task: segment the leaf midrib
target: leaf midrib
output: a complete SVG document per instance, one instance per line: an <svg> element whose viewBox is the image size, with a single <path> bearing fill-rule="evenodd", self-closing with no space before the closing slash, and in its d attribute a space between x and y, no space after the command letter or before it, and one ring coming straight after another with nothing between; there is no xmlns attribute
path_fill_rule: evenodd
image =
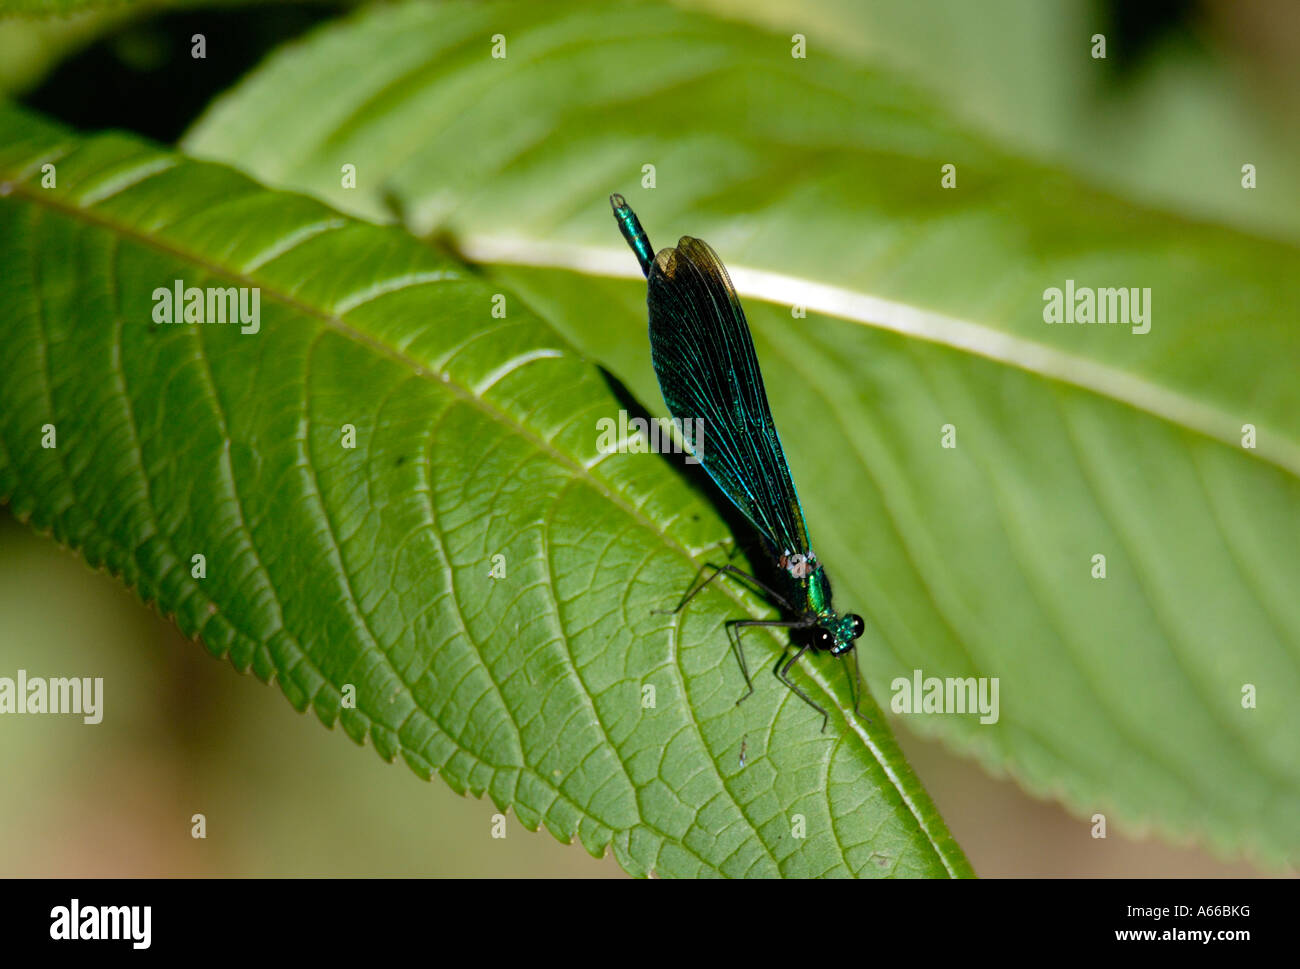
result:
<svg viewBox="0 0 1300 969"><path fill-rule="evenodd" d="M828 316L943 347L1026 372L1041 379L1072 386L1229 447L1300 480L1300 440L1269 425L1257 423L1257 447L1240 447L1240 421L1221 408L1198 401L1182 392L1129 371L976 322L848 288L737 264L727 266L739 295L782 306L798 304ZM541 242L531 238L492 236L465 236L457 239L457 248L470 262L566 271L609 278L635 280L641 278L617 248Z"/></svg>

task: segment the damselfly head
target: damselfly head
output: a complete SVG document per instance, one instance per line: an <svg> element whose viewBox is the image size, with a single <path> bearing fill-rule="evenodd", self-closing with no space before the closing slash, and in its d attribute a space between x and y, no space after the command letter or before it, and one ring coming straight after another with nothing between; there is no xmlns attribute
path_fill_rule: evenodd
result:
<svg viewBox="0 0 1300 969"><path fill-rule="evenodd" d="M857 639L861 637L865 629L864 620L859 615L850 613L828 622L820 624L811 629L810 644L815 650L828 652L835 656L840 656L852 650Z"/></svg>

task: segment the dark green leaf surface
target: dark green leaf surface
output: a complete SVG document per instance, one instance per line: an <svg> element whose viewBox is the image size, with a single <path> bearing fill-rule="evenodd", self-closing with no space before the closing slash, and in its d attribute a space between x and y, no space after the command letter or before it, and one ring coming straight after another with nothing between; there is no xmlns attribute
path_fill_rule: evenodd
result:
<svg viewBox="0 0 1300 969"><path fill-rule="evenodd" d="M745 706L734 706L742 685L721 621L762 605L716 583L679 618L650 614L680 596L709 548L727 536L717 516L660 456L597 453L597 421L620 407L600 374L508 293L506 318L492 317L494 290L395 229L356 223L304 197L266 191L238 174L111 134L80 140L12 108L0 109L0 309L8 350L0 381L0 492L19 515L123 579L215 654L280 685L291 702L426 776L437 770L455 789L486 793L522 820L601 853L610 845L629 872L671 875L969 874L969 868L876 713L871 728L844 719L847 694L838 668L811 666L804 685L840 711L823 736L819 718L768 675ZM255 334L226 324L155 324L153 292L179 278L188 286L259 287L262 323ZM757 636L750 648L780 653L780 639ZM41 166L55 164L58 187L41 188ZM44 425L57 429L57 448L41 447ZM489 578L494 555L504 556L505 578ZM206 556L206 578L193 577L193 555ZM346 424L356 427L356 448L342 446ZM347 684L355 685L355 709L341 703ZM792 836L802 814L807 837Z"/></svg>
<svg viewBox="0 0 1300 969"><path fill-rule="evenodd" d="M808 59L791 58L789 37L660 7L425 3L366 13L277 55L211 111L186 140L188 147L373 218L397 218L478 260L646 401L659 401L645 346L644 285L608 214L604 195L623 191L659 247L686 233L709 241L731 269L748 311L776 417L818 552L836 579L836 604L868 616L861 660L878 699L916 668L928 675L1000 677L1001 721L989 727L968 716L914 716L912 723L1087 818L1099 811L1131 831L1156 830L1275 865L1300 862L1300 422L1299 253L1292 247L1142 209L1063 174L1017 158L950 122L942 109L886 73L831 56L811 28ZM1067 282L1152 290L1152 327L1046 325L1042 292ZM341 165L356 165L358 190L340 189ZM509 56L493 60L490 37L505 32ZM957 188L940 188L941 165L956 165ZM645 164L656 165L656 188L638 188ZM940 448L943 425L956 427L956 449ZM1095 554L1107 556L1107 578L1092 578ZM1243 448L1243 425L1256 428L1255 447ZM1246 686L1259 690L1256 708L1242 705ZM791 319L791 303L807 305L808 319Z"/></svg>

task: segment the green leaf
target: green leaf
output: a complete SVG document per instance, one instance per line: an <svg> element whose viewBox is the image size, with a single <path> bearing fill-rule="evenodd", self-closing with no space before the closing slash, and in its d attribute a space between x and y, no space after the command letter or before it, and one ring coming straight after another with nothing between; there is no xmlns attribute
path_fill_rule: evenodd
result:
<svg viewBox="0 0 1300 969"><path fill-rule="evenodd" d="M33 19L41 17L51 20L91 10L107 10L120 13L149 13L174 9L219 6L225 7L262 6L278 2L293 2L293 0L219 0L215 3L211 0L0 0L0 18L8 17Z"/></svg>
<svg viewBox="0 0 1300 969"><path fill-rule="evenodd" d="M743 685L722 621L764 609L752 598L716 582L677 617L651 614L674 603L727 532L714 510L660 455L598 453L598 419L617 415L620 403L599 372L507 292L504 319L492 316L498 291L396 230L352 221L305 197L266 191L238 174L111 134L80 140L10 107L0 111L0 305L9 348L0 381L0 490L19 515L120 577L215 654L280 685L291 702L426 776L437 770L457 791L487 792L498 806L600 855L610 846L629 872L671 875L971 874L875 709L870 726L842 717L850 700L838 666L808 665L803 687L838 709L831 729L770 676L758 676L756 696L736 707ZM260 325L155 323L159 296L181 279L186 287L244 287L260 291ZM756 636L749 646L780 654L781 639ZM42 188L44 165L53 164L57 187Z"/></svg>
<svg viewBox="0 0 1300 969"><path fill-rule="evenodd" d="M408 6L366 13L282 52L216 105L186 140L188 147L373 218L398 218L479 262L645 400L658 400L645 349L643 284L609 216L603 196L622 190L659 246L685 233L708 239L729 265L749 310L776 417L818 548L836 580L837 603L869 617L861 658L876 697L891 698L898 677L999 677L1001 718L992 726L966 715L909 716L909 722L1087 818L1099 812L1129 831L1156 830L1275 865L1300 862L1300 527L1300 401L1296 248L1141 208L963 131L929 100L885 72L827 54L813 42L807 59L792 58L790 38L661 7L515 4ZM1045 324L1044 291L1067 286L1150 288L1152 327ZM358 189L339 187L343 164L356 165ZM507 35L507 58L490 57L494 32ZM940 188L942 165L956 165L956 188ZM656 165L657 188L639 188L645 164ZM956 427L956 449L940 447L943 426ZM1094 555L1106 556L1106 578L1094 578Z"/></svg>
<svg viewBox="0 0 1300 969"><path fill-rule="evenodd" d="M56 64L72 52L119 25L124 19L120 11L90 10L64 16L43 18L0 15L0 92L11 94L32 88Z"/></svg>
<svg viewBox="0 0 1300 969"><path fill-rule="evenodd" d="M1300 240L1300 206L1278 205L1276 199L1300 195L1300 140L1291 121L1300 106L1300 87L1295 81L1253 85L1228 55L1234 44L1227 31L1187 9L1166 9L1153 35L1132 36L1117 13L1090 0L980 0L927 0L902 4L888 0L803 0L794 16L785 0L682 0L683 5L712 10L720 16L804 32L816 51L838 50L867 62L886 65L942 103L943 110L1035 157L1048 159L1136 201L1273 237ZM1268 177L1268 192L1242 191L1239 169L1247 160ZM1109 58L1095 60L1090 55L1095 32L1109 37ZM1268 58L1261 46L1251 56Z"/></svg>

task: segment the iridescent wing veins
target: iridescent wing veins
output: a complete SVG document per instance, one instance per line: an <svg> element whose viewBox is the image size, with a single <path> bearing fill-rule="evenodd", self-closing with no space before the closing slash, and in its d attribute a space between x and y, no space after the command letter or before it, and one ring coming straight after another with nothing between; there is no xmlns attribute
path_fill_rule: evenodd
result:
<svg viewBox="0 0 1300 969"><path fill-rule="evenodd" d="M724 266L712 248L698 238L682 237L675 249L660 250L648 273L649 334L654 367L668 408L677 419L703 421L702 450L697 456L706 471L777 553L810 551L805 522L771 413L745 315Z"/></svg>

